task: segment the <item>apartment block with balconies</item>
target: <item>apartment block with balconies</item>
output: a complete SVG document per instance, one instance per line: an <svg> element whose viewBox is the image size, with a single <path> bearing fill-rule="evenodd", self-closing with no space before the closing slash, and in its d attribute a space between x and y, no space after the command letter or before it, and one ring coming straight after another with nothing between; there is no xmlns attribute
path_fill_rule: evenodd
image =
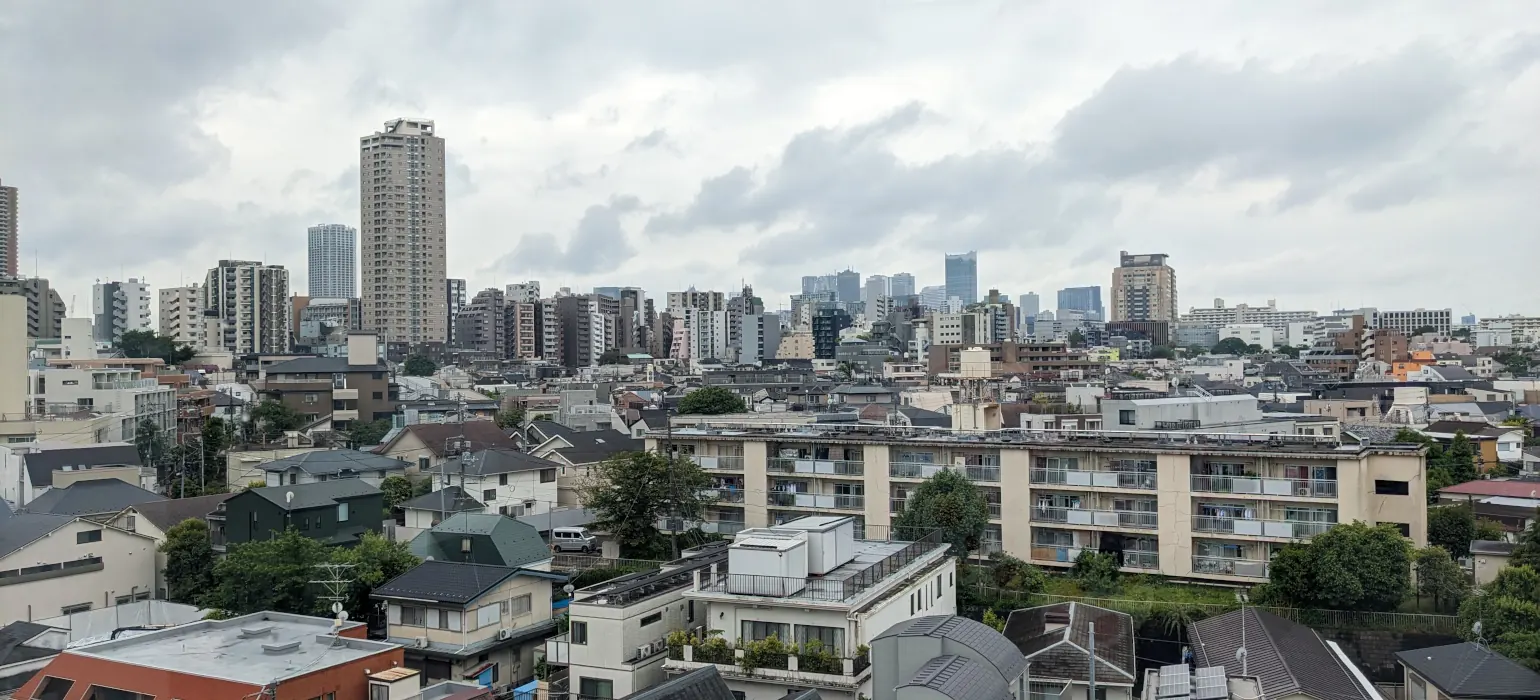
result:
<svg viewBox="0 0 1540 700"><path fill-rule="evenodd" d="M886 426L779 425L710 423L673 430L670 444L717 476L732 479L734 502L712 506L741 516L744 528L775 526L802 515L851 516L857 532L884 535L922 481L945 469L958 471L977 483L988 503L990 522L981 539L980 553L1003 551L1039 565L1068 567L1085 550L1117 552L1126 571L1241 585L1266 580L1270 556L1286 543L1307 540L1340 522L1392 523L1419 545L1426 541L1424 454L1414 445L1343 444L1339 436L1208 434L1137 431L990 431L961 434L945 429ZM659 434L648 434L649 448L656 448Z"/></svg>

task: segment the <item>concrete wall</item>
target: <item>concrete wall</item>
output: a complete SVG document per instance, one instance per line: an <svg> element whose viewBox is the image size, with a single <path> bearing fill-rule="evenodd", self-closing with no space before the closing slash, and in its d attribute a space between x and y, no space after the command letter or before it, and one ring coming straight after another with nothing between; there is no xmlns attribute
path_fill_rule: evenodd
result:
<svg viewBox="0 0 1540 700"><path fill-rule="evenodd" d="M92 609L112 607L118 597L153 591L155 586L155 541L151 538L121 531L88 521L76 520L1 559L0 570L15 569L43 564L69 562L93 555L102 559L102 567L97 570L0 586L0 623L22 620L32 620L57 616L68 606L90 604ZM102 540L77 544L77 534L101 529Z"/></svg>

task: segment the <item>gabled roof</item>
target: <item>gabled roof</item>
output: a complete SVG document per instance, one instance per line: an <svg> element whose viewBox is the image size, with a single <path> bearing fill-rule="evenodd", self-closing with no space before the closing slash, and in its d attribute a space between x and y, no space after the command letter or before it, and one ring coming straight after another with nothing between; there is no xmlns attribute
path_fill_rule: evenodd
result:
<svg viewBox="0 0 1540 700"><path fill-rule="evenodd" d="M56 655L60 653L57 649L27 646L26 643L52 629L48 626L26 621L16 621L0 629L0 666L4 666Z"/></svg>
<svg viewBox="0 0 1540 700"><path fill-rule="evenodd" d="M714 665L707 665L663 683L627 696L622 700L730 700L735 697L731 690Z"/></svg>
<svg viewBox="0 0 1540 700"><path fill-rule="evenodd" d="M973 651L976 658L995 667L1001 678L1013 679L1021 675L1027 664L1026 659L1011 641L983 623L959 616L938 615L915 618L897 624L875 637L873 641L897 637L925 637L946 639L967 647Z"/></svg>
<svg viewBox="0 0 1540 700"><path fill-rule="evenodd" d="M915 675L898 688L914 687L924 688L942 697L958 700L985 700L1004 699L1012 697L1002 679L985 668L975 660L957 655L945 655L933 658L916 671Z"/></svg>
<svg viewBox="0 0 1540 700"><path fill-rule="evenodd" d="M242 493L252 493L288 511L302 510L319 507L334 506L341 500L381 494L379 489L359 479L336 479L305 484L284 485L249 489ZM292 492L294 496L292 502L288 502L286 495Z"/></svg>
<svg viewBox="0 0 1540 700"><path fill-rule="evenodd" d="M371 596L381 598L406 598L456 604L464 604L474 601L509 578L521 575L566 582L567 577L560 574L519 568L438 560L426 561L374 590Z"/></svg>
<svg viewBox="0 0 1540 700"><path fill-rule="evenodd" d="M1448 695L1457 698L1501 699L1506 698L1540 698L1540 675L1505 657L1475 643L1464 642L1459 644L1397 652L1398 660Z"/></svg>
<svg viewBox="0 0 1540 700"><path fill-rule="evenodd" d="M399 507L405 509L424 510L441 513L456 513L466 511L480 512L486 508L484 504L472 497L459 486L452 485L443 489L420 496L401 503Z"/></svg>
<svg viewBox="0 0 1540 700"><path fill-rule="evenodd" d="M467 461L457 457L446 462L444 468L448 473L456 473L462 468L461 464L464 460L464 473L471 475L489 475L559 468L559 463L513 449L498 448L473 452Z"/></svg>
<svg viewBox="0 0 1540 700"><path fill-rule="evenodd" d="M1091 624L1095 626L1098 681L1133 685L1135 677L1132 618L1127 614L1078 603L1060 603L1013 611L1009 616L1003 633L1031 663L1034 677L1084 681L1089 679L1087 651L1090 645Z"/></svg>
<svg viewBox="0 0 1540 700"><path fill-rule="evenodd" d="M831 390L831 393L835 393L845 395L890 395L899 393L899 390L889 387L874 385L842 385Z"/></svg>
<svg viewBox="0 0 1540 700"><path fill-rule="evenodd" d="M560 436L572 446L558 448L554 451L564 459L574 465L590 464L603 461L620 453L641 451L645 449L645 440L632 438L629 434L610 429L594 431L584 431Z"/></svg>
<svg viewBox="0 0 1540 700"><path fill-rule="evenodd" d="M907 418L912 426L919 427L932 427L951 428L951 418L948 414L910 406L900 406L896 410Z"/></svg>
<svg viewBox="0 0 1540 700"><path fill-rule="evenodd" d="M189 498L167 499L136 504L131 506L137 514L149 521L163 532L188 519L200 519L218 509L219 505L234 495L233 493L220 493Z"/></svg>
<svg viewBox="0 0 1540 700"><path fill-rule="evenodd" d="M1478 554L1504 556L1511 556L1517 545L1511 542L1486 540L1473 540L1470 544L1470 552L1473 554Z"/></svg>
<svg viewBox="0 0 1540 700"><path fill-rule="evenodd" d="M221 391L215 391L211 399L211 405L218 407L238 407L248 405L248 402L232 395Z"/></svg>
<svg viewBox="0 0 1540 700"><path fill-rule="evenodd" d="M408 465L405 461L368 452L348 449L312 451L270 461L258 466L264 471L283 471L294 469L313 475L334 475L346 472L404 471Z"/></svg>
<svg viewBox="0 0 1540 700"><path fill-rule="evenodd" d="M401 438L408 434L415 436L437 457L446 457L450 441L468 441L472 450L495 448L517 449L518 443L492 421L481 420L462 423L426 423L407 426L396 432L375 451L382 454L390 452Z"/></svg>
<svg viewBox="0 0 1540 700"><path fill-rule="evenodd" d="M1448 434L1452 435L1458 432L1463 432L1469 437L1495 437L1522 430L1521 428L1513 427L1497 427L1484 422L1449 420L1441 420L1428 425L1422 432L1427 433Z"/></svg>
<svg viewBox="0 0 1540 700"><path fill-rule="evenodd" d="M5 520L4 527L0 527L0 557L4 557L28 545L42 537L75 520L73 517L43 513L16 513Z"/></svg>
<svg viewBox="0 0 1540 700"><path fill-rule="evenodd" d="M531 443L538 444L557 436L565 436L579 431L568 427L554 421L544 420L537 420L531 422L527 429L528 434L532 437Z"/></svg>
<svg viewBox="0 0 1540 700"><path fill-rule="evenodd" d="M1259 680L1263 694L1268 697L1284 697L1299 693L1318 700L1379 700L1362 687L1340 657L1310 628L1253 607L1247 607L1187 625L1197 667L1234 666L1237 650L1243 646L1247 649L1248 672Z"/></svg>
<svg viewBox="0 0 1540 700"><path fill-rule="evenodd" d="M413 554L425 559L431 557L437 560L462 561L468 556L462 550L462 539L469 536L472 540L470 559L475 562L500 566L517 567L552 559L552 555L535 527L512 518L496 514L461 512L452 515L430 529L419 533L408 545Z"/></svg>
<svg viewBox="0 0 1540 700"><path fill-rule="evenodd" d="M116 479L95 479L76 482L67 487L52 488L25 505L29 512L76 516L116 513L130 506L148 502L166 500L163 496Z"/></svg>
<svg viewBox="0 0 1540 700"><path fill-rule="evenodd" d="M1439 494L1453 494L1479 496L1502 496L1520 498L1540 498L1540 480L1516 479L1479 479L1439 489Z"/></svg>
<svg viewBox="0 0 1540 700"><path fill-rule="evenodd" d="M131 444L111 444L75 448L53 449L21 455L27 467L29 478L34 488L52 485L52 473L68 466L73 469L126 466L142 466L142 462L135 446Z"/></svg>

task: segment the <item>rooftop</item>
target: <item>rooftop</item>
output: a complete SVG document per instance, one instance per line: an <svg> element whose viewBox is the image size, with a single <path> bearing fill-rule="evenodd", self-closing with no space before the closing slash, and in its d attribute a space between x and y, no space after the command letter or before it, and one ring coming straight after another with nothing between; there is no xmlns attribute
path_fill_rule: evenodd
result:
<svg viewBox="0 0 1540 700"><path fill-rule="evenodd" d="M51 486L54 471L66 469L76 470L100 467L141 466L142 462L135 446L127 443L95 445L84 447L46 449L41 451L22 455L27 468L29 478L34 487Z"/></svg>
<svg viewBox="0 0 1540 700"><path fill-rule="evenodd" d="M1517 545L1511 542L1487 540L1473 540L1470 544L1470 550L1471 554L1506 556L1511 556Z"/></svg>
<svg viewBox="0 0 1540 700"><path fill-rule="evenodd" d="M51 488L25 505L28 512L76 516L116 513L130 506L156 501L167 500L163 496L117 479L108 478L78 481L66 487Z"/></svg>
<svg viewBox="0 0 1540 700"><path fill-rule="evenodd" d="M555 469L561 465L553 461L508 448L495 448L473 452L468 460L464 460L464 472L473 475L486 475ZM444 470L448 472L457 472L461 470L462 458L456 457L445 463Z"/></svg>
<svg viewBox="0 0 1540 700"><path fill-rule="evenodd" d="M697 572L705 576L708 570L727 570L727 551L725 541L705 546L703 553L667 563L658 568L625 575L581 589L574 594L573 603L580 604L626 607L636 602L649 599L664 593L685 589L692 586Z"/></svg>
<svg viewBox="0 0 1540 700"><path fill-rule="evenodd" d="M367 496L381 493L379 489L359 479L335 479L305 484L296 484L254 488L242 493L252 493L269 501L286 510L300 510L312 508L334 506L340 500ZM287 496L293 494L292 502Z"/></svg>
<svg viewBox="0 0 1540 700"><path fill-rule="evenodd" d="M388 367L383 362L372 365L350 365L347 357L302 357L270 365L265 368L266 375L283 374L327 374L357 372L387 371ZM331 381L329 376L323 381Z"/></svg>
<svg viewBox="0 0 1540 700"><path fill-rule="evenodd" d="M333 475L338 474L377 471L404 471L409 464L401 460L358 450L343 449L313 451L274 460L261 464L260 468L265 471L284 471L290 469L296 469L312 475Z"/></svg>
<svg viewBox="0 0 1540 700"><path fill-rule="evenodd" d="M205 620L72 649L64 653L178 673L215 678L258 686L357 661L399 647L395 644L333 636L333 619L268 612L221 620ZM352 622L343 624L343 629L359 628L362 623Z"/></svg>
<svg viewBox="0 0 1540 700"><path fill-rule="evenodd" d="M428 450L438 457L450 456L446 451L451 441L469 441L471 450L481 450L491 448L516 448L518 444L492 421L482 420L459 423L426 423L407 426L396 434L392 440L387 440L377 452L388 452L401 437L409 434L414 436L423 443Z"/></svg>
<svg viewBox="0 0 1540 700"><path fill-rule="evenodd" d="M926 566L942 559L949 545L941 540L939 531L933 531L915 541L853 540L854 552L852 558L823 575L810 575L802 580L719 571L715 577L705 576L695 595L764 598L777 598L796 604L800 602L846 603L887 581L895 581L913 565ZM755 528L738 532L734 544L748 542L763 546L774 545L798 531L778 528ZM742 591L747 589L765 592L757 595L733 591Z"/></svg>
<svg viewBox="0 0 1540 700"><path fill-rule="evenodd" d="M1438 490L1443 495L1500 496L1519 498L1540 498L1540 480L1520 479L1478 479Z"/></svg>
<svg viewBox="0 0 1540 700"><path fill-rule="evenodd" d="M1308 627L1253 607L1248 607L1189 624L1188 629L1195 660L1200 667L1219 666L1234 662L1237 649L1247 648L1247 674L1258 678L1263 691L1270 697L1286 697L1300 693L1319 700L1378 700L1378 695L1360 679L1356 670L1346 658Z"/></svg>
<svg viewBox="0 0 1540 700"><path fill-rule="evenodd" d="M1007 619L1003 634L1032 665L1033 675L1037 677L1084 681L1088 678L1089 664L1086 649L1090 648L1091 625L1095 624L1097 676L1105 682L1133 685L1135 679L1134 630L1132 617L1128 614L1079 603L1072 602L1041 606L1012 611Z"/></svg>
<svg viewBox="0 0 1540 700"><path fill-rule="evenodd" d="M442 489L403 502L398 506L405 509L427 510L442 513L456 513L465 511L476 512L484 512L485 505L468 494L461 486L451 485Z"/></svg>
<svg viewBox="0 0 1540 700"><path fill-rule="evenodd" d="M1399 661L1436 686L1446 694L1457 697L1486 698L1540 698L1540 674L1478 644L1464 642L1457 644L1399 652L1396 655Z"/></svg>
<svg viewBox="0 0 1540 700"><path fill-rule="evenodd" d="M455 604L467 604L477 599L509 578L522 575L565 581L565 575L522 568L436 560L423 562L409 571L383 584L370 593L376 598L403 598Z"/></svg>
<svg viewBox="0 0 1540 700"><path fill-rule="evenodd" d="M472 561L477 563L516 567L552 559L552 554L534 526L499 514L460 512L452 515L430 529L419 533L409 544L409 548L415 556L448 561ZM470 552L464 552L464 541L468 537L471 541Z"/></svg>

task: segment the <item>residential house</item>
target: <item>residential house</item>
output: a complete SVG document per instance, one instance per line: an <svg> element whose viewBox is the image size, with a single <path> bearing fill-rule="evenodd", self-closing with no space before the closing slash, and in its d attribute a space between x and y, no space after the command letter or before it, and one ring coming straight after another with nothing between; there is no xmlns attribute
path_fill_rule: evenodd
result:
<svg viewBox="0 0 1540 700"><path fill-rule="evenodd" d="M68 486L51 488L25 506L27 512L101 519L92 516L112 515L129 506L151 502L168 500L163 496L115 479L98 479L76 482Z"/></svg>
<svg viewBox="0 0 1540 700"><path fill-rule="evenodd" d="M1540 510L1540 479L1527 478L1513 479L1480 479L1444 488L1438 492L1439 501L1446 503L1465 503L1471 506L1477 519L1494 521L1503 527L1509 538L1514 540L1534 523Z"/></svg>
<svg viewBox="0 0 1540 700"><path fill-rule="evenodd" d="M222 391L215 391L211 399L213 410L211 417L218 417L233 425L243 425L250 417L250 403L229 393Z"/></svg>
<svg viewBox="0 0 1540 700"><path fill-rule="evenodd" d="M893 408L889 420L890 424L917 427L951 428L951 418L949 414L911 406L899 406Z"/></svg>
<svg viewBox="0 0 1540 700"><path fill-rule="evenodd" d="M49 489L88 480L113 479L148 490L156 490L158 483L153 470L143 467L137 450L132 444L120 443L85 446L47 446L34 443L0 448L0 498L18 506L25 505Z"/></svg>
<svg viewBox="0 0 1540 700"><path fill-rule="evenodd" d="M1325 639L1308 627L1255 607L1245 608L1195 622L1186 626L1196 666L1201 668L1223 666L1235 671L1237 651L1246 649L1246 673L1255 677L1268 697L1314 700L1380 700L1381 696L1336 643Z"/></svg>
<svg viewBox="0 0 1540 700"><path fill-rule="evenodd" d="M402 460L414 465L412 474L427 475L437 470L446 461L462 452L498 448L516 450L519 442L491 421L469 421L462 423L427 423L412 425L391 431L380 444L371 451L377 454Z"/></svg>
<svg viewBox="0 0 1540 700"><path fill-rule="evenodd" d="M1478 586L1483 586L1495 579L1499 572L1508 566L1512 559L1516 544L1508 541L1474 540L1470 543L1472 577Z"/></svg>
<svg viewBox="0 0 1540 700"><path fill-rule="evenodd" d="M0 628L0 697L9 697L64 648L69 641L69 631L49 626L26 621L15 621Z"/></svg>
<svg viewBox="0 0 1540 700"><path fill-rule="evenodd" d="M623 700L736 700L736 696L713 665L703 667L676 677L653 687L623 696ZM784 697L794 700L819 700L817 693L811 690L804 694L788 695Z"/></svg>
<svg viewBox="0 0 1540 700"><path fill-rule="evenodd" d="M293 528L301 534L331 545L353 546L365 532L382 533L384 501L379 489L359 479L340 479L329 481L248 489L234 495L222 503L216 513L223 518L225 540L215 544L239 544L272 539L287 528Z"/></svg>
<svg viewBox="0 0 1540 700"><path fill-rule="evenodd" d="M313 440L305 439L299 434L285 436L283 443L268 445L238 445L231 448L226 454L226 483L232 488L245 488L253 484L263 485L266 475L261 466L272 461L315 451L329 449L324 446L316 446Z"/></svg>
<svg viewBox="0 0 1540 700"><path fill-rule="evenodd" d="M1511 700L1540 698L1540 674L1477 643L1463 642L1437 647L1396 652L1396 656L1402 667L1406 700Z"/></svg>
<svg viewBox="0 0 1540 700"><path fill-rule="evenodd" d="M11 513L0 505L0 625L19 620L34 620L151 598L155 589L155 542L150 537L77 517L38 513Z"/></svg>
<svg viewBox="0 0 1540 700"><path fill-rule="evenodd" d="M976 698L1008 698L1027 700L1027 660L1009 639L980 622L957 616L938 615L920 617L898 623L872 640L870 653L873 675L873 700L972 700Z"/></svg>
<svg viewBox="0 0 1540 700"><path fill-rule="evenodd" d="M831 390L830 395L831 404L842 406L854 406L859 407L871 404L898 405L899 390L893 388L873 385L842 385Z"/></svg>
<svg viewBox="0 0 1540 700"><path fill-rule="evenodd" d="M420 670L427 681L470 679L484 679L492 686L520 682L534 675L534 650L557 629L550 602L553 586L565 584L566 576L540 570L438 560L430 560L376 588L371 596L387 605L387 639L406 647L405 667Z"/></svg>
<svg viewBox="0 0 1540 700"><path fill-rule="evenodd" d="M403 512L403 526L414 531L409 535L398 535L398 539L407 540L417 532L431 528L454 514L462 512L482 513L486 511L486 506L471 496L460 486L450 486L439 490L413 498L397 505Z"/></svg>
<svg viewBox="0 0 1540 700"><path fill-rule="evenodd" d="M413 465L399 459L353 449L333 449L312 451L274 460L260 465L267 485L288 485L313 483L341 479L357 479L376 487L386 478L393 476L406 476Z"/></svg>
<svg viewBox="0 0 1540 700"><path fill-rule="evenodd" d="M192 519L207 521L207 516L218 509L221 504L233 495L228 492L187 498L149 501L125 507L106 522L109 526L150 537L156 544L156 598L165 598L167 594L164 572L166 567L166 555L159 551L159 546L165 543L169 530L184 521Z"/></svg>
<svg viewBox="0 0 1540 700"><path fill-rule="evenodd" d="M1471 442L1474 451L1477 471L1482 473L1492 470L1504 461L1521 462L1524 437L1522 428L1494 426L1485 422L1448 420L1439 420L1419 431L1447 445L1459 434L1464 434Z"/></svg>
<svg viewBox="0 0 1540 700"><path fill-rule="evenodd" d="M251 385L262 398L279 401L310 420L330 419L332 430L344 430L354 421L370 422L389 419L396 411L397 403L389 365L378 357L374 333L353 333L348 336L348 357L302 357L269 365L263 371L263 378L252 381Z"/></svg>
<svg viewBox="0 0 1540 700"><path fill-rule="evenodd" d="M1003 633L1025 658L1031 669L1031 693L1053 693L1063 700L1087 700L1094 647L1098 700L1131 700L1135 683L1134 626L1130 614L1072 602L1015 610L1008 616Z"/></svg>
<svg viewBox="0 0 1540 700"><path fill-rule="evenodd" d="M555 433L537 444L531 444L530 453L535 456L551 460L559 465L558 503L563 506L580 506L578 490L582 480L593 466L624 453L645 451L645 442L618 431L605 430L587 432Z"/></svg>
<svg viewBox="0 0 1540 700"><path fill-rule="evenodd" d="M487 508L504 515L519 516L547 511L556 506L558 464L548 459L510 449L500 448L475 451L455 458L446 463L435 477L434 486L441 489L457 484L467 493L478 498Z"/></svg>
<svg viewBox="0 0 1540 700"><path fill-rule="evenodd" d="M542 570L549 571L553 555L536 529L532 526L502 515L475 513L457 513L414 537L409 544L411 551L420 558Z"/></svg>

